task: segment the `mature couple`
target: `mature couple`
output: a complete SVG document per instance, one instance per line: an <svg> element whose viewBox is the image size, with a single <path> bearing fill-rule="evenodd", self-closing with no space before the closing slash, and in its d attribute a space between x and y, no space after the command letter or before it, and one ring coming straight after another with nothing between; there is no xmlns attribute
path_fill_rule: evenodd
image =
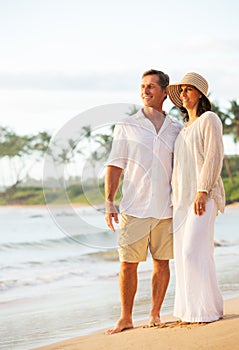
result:
<svg viewBox="0 0 239 350"><path fill-rule="evenodd" d="M213 252L214 241L213 236L215 218L219 210L223 213L225 202L224 190L220 175L223 158L222 125L218 116L211 111L211 105L207 96L208 86L207 81L198 73L187 73L179 83L169 85L169 75L157 70L149 70L142 75L141 92L143 108L134 115L124 119L115 126L113 143L108 163L105 180L106 210L106 221L109 228L114 231L114 223L119 223L119 256L121 264L119 279L121 302L121 315L114 328L107 330L108 334L117 333L133 327L132 312L137 286L137 270L139 262L145 261L150 250L153 262L152 287L152 304L148 326L153 327L161 324L160 311L170 279L169 260L174 257L176 278L176 285L174 315L179 318L182 324L217 321L223 314L223 301L217 284ZM184 126L163 111L163 102L168 96L183 114ZM122 200L120 204L120 221L114 205L114 199L123 173Z"/></svg>

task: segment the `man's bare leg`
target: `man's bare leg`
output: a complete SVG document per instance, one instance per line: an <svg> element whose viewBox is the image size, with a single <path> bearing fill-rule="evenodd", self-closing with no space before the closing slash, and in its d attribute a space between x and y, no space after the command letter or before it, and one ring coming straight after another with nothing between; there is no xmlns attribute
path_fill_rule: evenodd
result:
<svg viewBox="0 0 239 350"><path fill-rule="evenodd" d="M159 260L153 259L154 269L153 268L152 281L152 308L150 314L150 319L148 325L150 327L161 325L160 316L160 312L163 301L165 296L169 281L170 276L169 261L167 260Z"/></svg>
<svg viewBox="0 0 239 350"><path fill-rule="evenodd" d="M137 271L138 263L132 263L122 262L119 277L120 290L121 300L121 316L117 323L115 327L106 331L106 334L111 334L118 333L126 329L134 328L133 327L132 314L134 299L136 293L137 287Z"/></svg>

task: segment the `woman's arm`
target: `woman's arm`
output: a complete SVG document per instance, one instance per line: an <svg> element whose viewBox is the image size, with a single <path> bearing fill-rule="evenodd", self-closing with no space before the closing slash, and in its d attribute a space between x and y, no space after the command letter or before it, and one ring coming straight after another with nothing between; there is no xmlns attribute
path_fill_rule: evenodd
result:
<svg viewBox="0 0 239 350"><path fill-rule="evenodd" d="M206 205L207 195L214 186L216 182L220 176L221 172L224 154L224 151L222 135L222 124L218 116L213 113L211 113L205 116L200 125L202 135L203 143L203 162L200 173L198 178L197 189L197 194L195 198L194 205L194 210L197 215L202 215L206 209Z"/></svg>

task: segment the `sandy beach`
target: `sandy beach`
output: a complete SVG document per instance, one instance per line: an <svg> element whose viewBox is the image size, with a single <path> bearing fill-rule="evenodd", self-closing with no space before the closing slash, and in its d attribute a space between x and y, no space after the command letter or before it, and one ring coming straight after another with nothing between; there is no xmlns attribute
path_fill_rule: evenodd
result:
<svg viewBox="0 0 239 350"><path fill-rule="evenodd" d="M239 297L224 301L224 319L213 323L202 325L178 326L176 320L173 316L163 316L162 321L167 323L164 328L144 328L146 321L136 323L135 328L115 335L105 335L104 330L90 335L71 339L47 346L36 348L39 350L64 350L103 350L108 349L112 350L116 349L123 350L178 350L204 350L202 349L212 350L216 349L231 350L238 348L239 344L239 334L238 330L239 318Z"/></svg>

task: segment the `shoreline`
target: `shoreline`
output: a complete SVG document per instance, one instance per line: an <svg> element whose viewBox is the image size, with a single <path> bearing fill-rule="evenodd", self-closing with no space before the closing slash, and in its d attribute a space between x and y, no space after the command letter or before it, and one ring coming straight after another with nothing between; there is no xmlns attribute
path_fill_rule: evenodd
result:
<svg viewBox="0 0 239 350"><path fill-rule="evenodd" d="M239 207L239 202L232 202L234 203L227 204L226 207L233 207L231 208L235 207Z"/></svg>
<svg viewBox="0 0 239 350"><path fill-rule="evenodd" d="M71 206L74 208L85 208L94 207L93 205L81 203L68 203L64 204L37 204L33 205L21 204L14 204L0 205L0 208L27 208L31 209L36 208L48 208L48 206L50 206L58 208L63 208L70 205ZM237 201L235 202L226 204L226 207L232 208L237 207L239 207L239 202ZM95 205L95 207L102 207L104 206L104 202L103 204Z"/></svg>
<svg viewBox="0 0 239 350"><path fill-rule="evenodd" d="M198 325L178 326L176 322L176 318L171 315L162 316L162 321L166 323L166 327L161 328L157 327L149 328L143 327L148 321L140 321L135 323L135 328L113 335L105 335L103 330L92 333L88 335L64 340L56 343L35 348L32 350L74 350L78 349L91 350L103 350L107 349L114 350L159 350L157 349L169 350L173 349L178 350L207 350L220 350L235 349L239 342L238 322L239 320L239 296L231 299L224 300L224 316L221 320L204 325Z"/></svg>

